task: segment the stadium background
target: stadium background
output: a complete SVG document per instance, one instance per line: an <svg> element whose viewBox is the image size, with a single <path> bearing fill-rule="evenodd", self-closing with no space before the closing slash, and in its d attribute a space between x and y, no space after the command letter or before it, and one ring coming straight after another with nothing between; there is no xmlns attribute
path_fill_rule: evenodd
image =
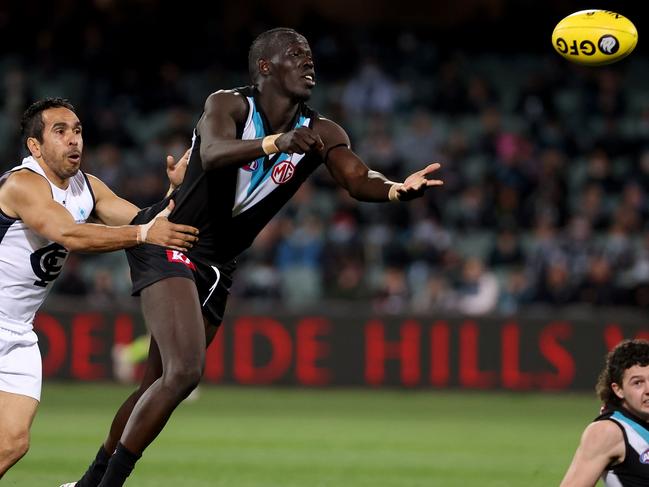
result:
<svg viewBox="0 0 649 487"><path fill-rule="evenodd" d="M325 170L319 170L241 258L223 337L211 351L207 382L256 385L371 385L371 390L203 388L198 403L185 405L147 455L151 462L136 473L138 485L370 485L546 485L558 482L581 429L598 407L589 393L606 350L624 336L649 336L646 314L649 303L649 104L647 51L643 37L647 7L640 2L462 0L453 2L377 1L372 3L332 1L195 2L72 0L6 2L0 5L0 93L0 149L2 170L13 166L24 153L18 135L20 114L31 101L44 96L67 96L77 107L84 126L84 170L100 177L120 195L143 207L157 200L165 191L164 155L182 155L209 92L247 84L247 47L258 32L282 24L306 34L314 51L318 84L310 105L347 128L354 149L372 167L397 180L432 160L443 162L444 187L409 205L359 205L333 186ZM129 389L73 383L114 379L115 348L145 333L135 300L129 297L129 276L123 252L97 256L71 256L38 320L47 385L30 455L6 479L15 485L52 485L79 471L101 438L112 410ZM608 8L630 17L640 31L640 43L630 58L610 67L584 68L568 64L551 49L550 34L557 21L578 9ZM502 389L498 392L461 392L457 389ZM260 411L251 404L259 399L268 406ZM377 386L399 386L398 390L376 391ZM513 396L501 390L526 390Z"/></svg>

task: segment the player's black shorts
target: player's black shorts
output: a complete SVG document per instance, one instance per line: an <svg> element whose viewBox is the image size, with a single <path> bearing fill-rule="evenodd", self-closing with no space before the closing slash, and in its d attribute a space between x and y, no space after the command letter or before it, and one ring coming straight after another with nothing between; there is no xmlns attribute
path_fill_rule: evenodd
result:
<svg viewBox="0 0 649 487"><path fill-rule="evenodd" d="M230 288L232 284L232 275L236 266L234 261L226 265L212 265L196 261L191 261L184 253L149 244L143 244L126 250L128 260L130 268L133 288L132 294L137 297L143 289L156 282L169 277L185 277L195 282L203 314L211 324L218 326L222 321Z"/></svg>

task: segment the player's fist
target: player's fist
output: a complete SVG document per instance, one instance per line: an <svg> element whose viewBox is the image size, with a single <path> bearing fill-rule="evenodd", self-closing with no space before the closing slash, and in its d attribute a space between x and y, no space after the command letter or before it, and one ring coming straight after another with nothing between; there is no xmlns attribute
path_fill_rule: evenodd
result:
<svg viewBox="0 0 649 487"><path fill-rule="evenodd" d="M289 154L298 153L300 155L315 149L319 151L323 149L324 145L320 136L312 130L306 127L301 127L283 134L275 140L275 144L280 151Z"/></svg>

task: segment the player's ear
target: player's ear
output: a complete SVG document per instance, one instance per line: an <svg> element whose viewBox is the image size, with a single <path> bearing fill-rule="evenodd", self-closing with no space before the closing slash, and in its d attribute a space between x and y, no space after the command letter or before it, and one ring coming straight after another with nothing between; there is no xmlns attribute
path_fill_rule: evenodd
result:
<svg viewBox="0 0 649 487"><path fill-rule="evenodd" d="M619 399L624 399L624 394L621 387L616 383L611 383L611 388L615 394Z"/></svg>
<svg viewBox="0 0 649 487"><path fill-rule="evenodd" d="M259 73L263 76L268 76L270 73L270 62L264 59L259 59L258 61L258 65Z"/></svg>
<svg viewBox="0 0 649 487"><path fill-rule="evenodd" d="M34 158L38 158L41 157L41 145L39 141L34 137L29 137L26 142L27 147L31 154Z"/></svg>

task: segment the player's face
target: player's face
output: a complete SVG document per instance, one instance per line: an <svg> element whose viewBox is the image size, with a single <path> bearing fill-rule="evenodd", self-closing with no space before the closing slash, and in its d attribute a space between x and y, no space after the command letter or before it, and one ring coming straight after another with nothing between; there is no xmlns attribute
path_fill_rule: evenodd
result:
<svg viewBox="0 0 649 487"><path fill-rule="evenodd" d="M83 144L80 121L74 112L64 107L59 107L46 110L41 114L44 126L42 137L43 141L40 145L40 152L42 158L50 169L58 178L65 180L75 175L78 171L80 166Z"/></svg>
<svg viewBox="0 0 649 487"><path fill-rule="evenodd" d="M624 372L621 388L617 384L613 384L613 390L623 401L623 405L634 414L649 422L649 366L634 365Z"/></svg>
<svg viewBox="0 0 649 487"><path fill-rule="evenodd" d="M278 53L274 56L273 61L276 67L276 75L280 84L287 93L300 100L308 100L315 85L315 72L311 49L305 38L301 36L296 36L284 45Z"/></svg>

